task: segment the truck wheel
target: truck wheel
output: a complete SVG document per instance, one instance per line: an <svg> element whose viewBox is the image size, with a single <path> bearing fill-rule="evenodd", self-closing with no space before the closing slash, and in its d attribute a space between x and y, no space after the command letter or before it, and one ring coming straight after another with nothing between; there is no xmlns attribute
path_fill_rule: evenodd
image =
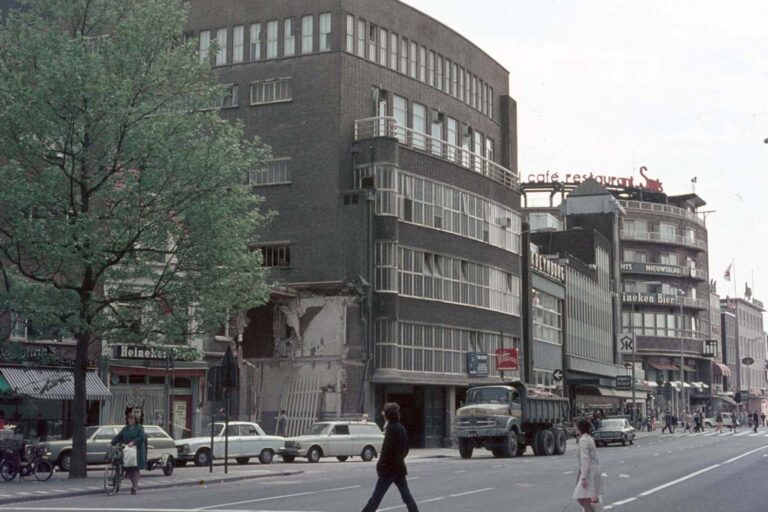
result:
<svg viewBox="0 0 768 512"><path fill-rule="evenodd" d="M541 436L543 432L540 430L535 433L533 437L532 447L534 455L539 456L544 455L543 450L541 442Z"/></svg>
<svg viewBox="0 0 768 512"><path fill-rule="evenodd" d="M555 437L553 431L550 429L546 429L541 432L541 446L543 450L543 454L546 456L552 456L555 452Z"/></svg>
<svg viewBox="0 0 768 512"><path fill-rule="evenodd" d="M505 439L503 439L502 450L504 458L513 458L517 456L517 448L518 446L517 435L515 431L510 431Z"/></svg>
<svg viewBox="0 0 768 512"><path fill-rule="evenodd" d="M472 457L474 446L472 440L468 439L461 438L459 441L459 452L462 459L469 459Z"/></svg>
<svg viewBox="0 0 768 512"><path fill-rule="evenodd" d="M563 429L554 429L555 443L555 449L554 453L557 455L562 455L566 452L567 446L567 435Z"/></svg>

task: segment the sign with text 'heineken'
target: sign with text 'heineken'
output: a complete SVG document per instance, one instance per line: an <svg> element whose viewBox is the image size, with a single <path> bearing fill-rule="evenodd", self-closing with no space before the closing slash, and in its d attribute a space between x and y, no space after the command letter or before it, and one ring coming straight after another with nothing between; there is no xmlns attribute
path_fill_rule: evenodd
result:
<svg viewBox="0 0 768 512"><path fill-rule="evenodd" d="M199 359L196 351L188 347L170 347L124 344L117 344L112 346L113 350L113 358L118 359L159 360L166 360L170 353L170 359L178 361L191 361Z"/></svg>
<svg viewBox="0 0 768 512"><path fill-rule="evenodd" d="M667 305L676 305L679 303L677 297L674 295L670 295L659 293L624 292L622 295L623 302L648 304Z"/></svg>
<svg viewBox="0 0 768 512"><path fill-rule="evenodd" d="M617 375L616 378L616 389L621 390L627 390L631 389L632 385L632 377L628 375Z"/></svg>

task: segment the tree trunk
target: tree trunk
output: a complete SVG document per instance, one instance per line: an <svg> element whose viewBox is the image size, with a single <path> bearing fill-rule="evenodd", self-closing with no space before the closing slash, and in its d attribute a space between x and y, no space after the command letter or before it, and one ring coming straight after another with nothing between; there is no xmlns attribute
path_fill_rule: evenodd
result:
<svg viewBox="0 0 768 512"><path fill-rule="evenodd" d="M88 350L92 336L85 333L81 333L75 336L77 342L76 349L75 365L73 369L74 377L74 397L71 410L72 414L71 423L73 436L71 465L69 475L69 479L79 479L87 477L86 436L85 436L87 396L86 387L86 374L88 367Z"/></svg>

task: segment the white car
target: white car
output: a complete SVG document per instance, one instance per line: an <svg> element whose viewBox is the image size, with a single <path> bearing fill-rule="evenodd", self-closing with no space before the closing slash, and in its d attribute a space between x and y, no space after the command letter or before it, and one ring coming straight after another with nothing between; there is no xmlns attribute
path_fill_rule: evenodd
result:
<svg viewBox="0 0 768 512"><path fill-rule="evenodd" d="M267 435L258 424L254 423L238 421L230 421L228 428L228 458L233 458L240 464L247 464L251 457L258 457L261 464L268 464L272 462L274 456L284 445L285 440L283 437ZM223 459L225 454L225 422L215 422L214 427L213 449L211 449L211 435L177 440L176 445L178 452L176 459L178 465L182 466L191 460L198 466L205 466L209 464L212 456L216 459ZM203 431L210 431L210 424Z"/></svg>
<svg viewBox="0 0 768 512"><path fill-rule="evenodd" d="M384 438L384 434L376 424L371 422L351 421L330 421L313 424L309 434L286 439L285 447L278 452L285 462L293 462L296 457L306 457L309 462L318 462L321 457L334 457L343 462L353 456L360 456L363 461L371 461L381 450Z"/></svg>

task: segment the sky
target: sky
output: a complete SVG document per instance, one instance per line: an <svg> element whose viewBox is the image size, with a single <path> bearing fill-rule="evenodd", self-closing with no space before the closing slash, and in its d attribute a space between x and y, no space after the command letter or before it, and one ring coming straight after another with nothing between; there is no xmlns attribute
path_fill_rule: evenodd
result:
<svg viewBox="0 0 768 512"><path fill-rule="evenodd" d="M661 179L666 193L674 195L692 192L691 178L698 178L695 190L708 204L701 210L715 210L707 216L710 279L718 279L718 294L734 297L734 282L741 297L754 272L754 296L768 303L768 225L760 213L768 203L768 137L768 1L741 0L737 2L668 0L404 0L467 37L503 65L510 72L510 94L518 103L519 169L522 178L535 171L591 172L612 176L637 176L639 167L646 166L650 176ZM722 275L731 262L735 261L735 281L725 282Z"/></svg>

